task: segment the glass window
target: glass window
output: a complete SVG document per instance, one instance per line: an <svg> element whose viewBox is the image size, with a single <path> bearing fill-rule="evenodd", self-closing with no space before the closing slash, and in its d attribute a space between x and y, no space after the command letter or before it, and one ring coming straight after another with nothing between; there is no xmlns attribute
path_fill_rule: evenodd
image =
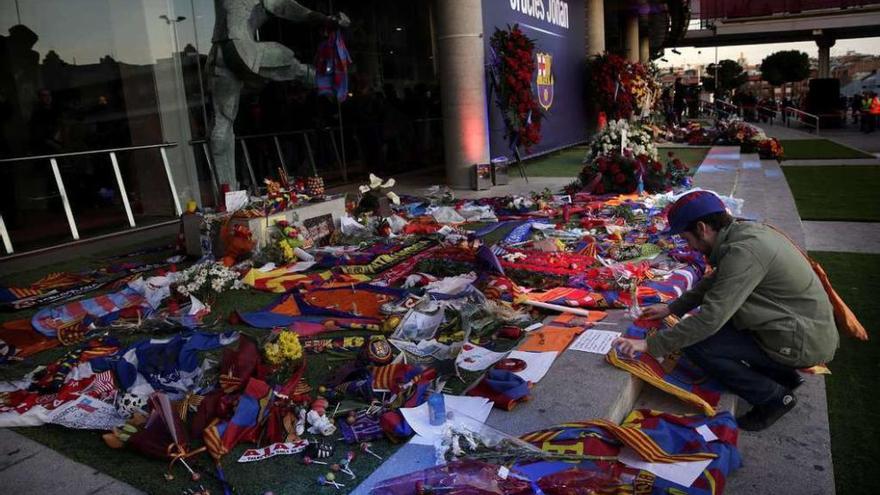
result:
<svg viewBox="0 0 880 495"><path fill-rule="evenodd" d="M49 157L28 161L20 158L47 155L55 156L80 237L88 237L131 227L109 152L71 156L75 153L178 142L178 146L168 150L180 190L194 194L186 168L193 160L187 144L190 129L203 125L197 103L193 118L187 116L189 106L183 98L184 89L176 75L190 66L178 67L173 33L170 24L177 16L166 11L167 3L143 0L0 0L0 153L3 187L11 192L2 196L0 207L16 252L46 246L72 237L62 205L60 192L49 164ZM117 163L137 227L174 218L175 210L159 149L117 152Z"/></svg>

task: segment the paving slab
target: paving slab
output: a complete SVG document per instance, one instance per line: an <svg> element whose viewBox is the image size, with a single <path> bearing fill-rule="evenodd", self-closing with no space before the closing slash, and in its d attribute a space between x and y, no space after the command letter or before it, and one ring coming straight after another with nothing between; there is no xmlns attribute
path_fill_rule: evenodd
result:
<svg viewBox="0 0 880 495"><path fill-rule="evenodd" d="M880 223L874 222L849 222L827 221L802 221L806 237L807 250L816 251L846 252L857 253L871 253L880 254Z"/></svg>
<svg viewBox="0 0 880 495"><path fill-rule="evenodd" d="M90 467L72 460L45 446L7 429L0 429L0 493L21 494L32 493L73 495L78 494L89 494L139 495L145 493Z"/></svg>
<svg viewBox="0 0 880 495"><path fill-rule="evenodd" d="M830 439L828 431L828 417L824 375L805 376L807 382L795 392L799 402L793 410L768 429L761 432L750 432L740 431L739 446L743 461L743 467L727 480L726 494L741 494L772 493L776 495L833 495L835 491ZM747 411L749 406L741 401L736 408L743 412Z"/></svg>

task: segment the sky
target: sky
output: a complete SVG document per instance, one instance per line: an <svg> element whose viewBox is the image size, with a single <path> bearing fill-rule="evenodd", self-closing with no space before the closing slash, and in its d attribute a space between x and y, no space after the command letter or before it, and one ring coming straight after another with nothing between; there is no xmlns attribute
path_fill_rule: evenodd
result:
<svg viewBox="0 0 880 495"><path fill-rule="evenodd" d="M718 47L717 51L718 60L730 59L737 60L742 53L749 65L759 64L763 58L775 52L783 50L797 50L805 52L812 58L816 58L818 54L818 48L815 42L793 42L768 44ZM687 64L706 64L715 62L715 47L698 48L689 47L687 48L679 48L680 55L673 54L670 49L665 50L664 58L669 62L658 60L655 62L661 67L681 67ZM846 40L838 40L831 50L831 57L842 55L851 50L860 53L875 55L880 55L880 37Z"/></svg>

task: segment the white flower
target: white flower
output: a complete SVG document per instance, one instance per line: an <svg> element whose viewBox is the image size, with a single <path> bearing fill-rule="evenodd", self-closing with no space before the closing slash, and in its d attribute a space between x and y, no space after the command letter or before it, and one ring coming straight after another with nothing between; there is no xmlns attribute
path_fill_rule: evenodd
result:
<svg viewBox="0 0 880 495"><path fill-rule="evenodd" d="M398 205L400 204L400 199L398 195L396 193L389 191L386 195L387 197L393 204Z"/></svg>
<svg viewBox="0 0 880 495"><path fill-rule="evenodd" d="M372 188L368 185L363 185L359 186L359 192L363 194L369 192L371 189Z"/></svg>

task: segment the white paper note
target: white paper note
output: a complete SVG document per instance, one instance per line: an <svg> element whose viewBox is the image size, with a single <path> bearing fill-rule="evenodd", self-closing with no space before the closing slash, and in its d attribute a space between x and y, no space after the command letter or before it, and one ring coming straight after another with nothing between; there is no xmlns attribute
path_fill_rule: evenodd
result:
<svg viewBox="0 0 880 495"><path fill-rule="evenodd" d="M653 463L645 461L634 451L628 447L624 447L620 452L618 460L623 463L634 468L646 470L662 478L686 487L690 487L711 462L711 460L671 463Z"/></svg>
<svg viewBox="0 0 880 495"><path fill-rule="evenodd" d="M234 212L242 208L248 204L248 195L246 190L241 190L237 191L230 191L225 194L225 204L228 212Z"/></svg>
<svg viewBox="0 0 880 495"><path fill-rule="evenodd" d="M701 425L696 428L697 432L703 437L706 442L710 442L718 440L718 438L707 425Z"/></svg>
<svg viewBox="0 0 880 495"><path fill-rule="evenodd" d="M493 403L487 399L482 397L456 396L444 394L444 400L445 408L449 417L448 421L456 421L456 415L464 415L483 424L493 408ZM416 434L411 442L424 445L433 445L434 441L443 431L443 425L431 425L430 421L428 403L426 402L417 407L411 408L400 408L401 414Z"/></svg>
<svg viewBox="0 0 880 495"><path fill-rule="evenodd" d="M526 362L526 369L514 373L527 381L536 383L542 379L552 365L559 352L538 352L512 351L507 358L520 359Z"/></svg>
<svg viewBox="0 0 880 495"><path fill-rule="evenodd" d="M611 347L612 342L622 334L618 332L600 330L590 329L581 334L577 338L569 347L569 349L600 354L607 354Z"/></svg>
<svg viewBox="0 0 880 495"><path fill-rule="evenodd" d="M480 371L487 368L506 356L505 352L495 352L480 346L469 343L465 343L462 348L456 359L456 365L460 368L469 371Z"/></svg>

